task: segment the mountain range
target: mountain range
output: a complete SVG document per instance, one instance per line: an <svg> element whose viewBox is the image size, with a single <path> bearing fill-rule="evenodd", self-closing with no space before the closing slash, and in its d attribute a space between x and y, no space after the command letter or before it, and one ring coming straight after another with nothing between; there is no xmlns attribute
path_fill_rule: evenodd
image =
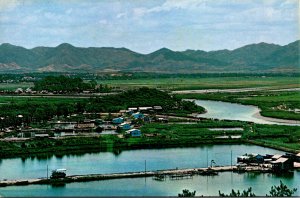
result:
<svg viewBox="0 0 300 198"><path fill-rule="evenodd" d="M300 66L300 59L299 50L300 42L299 40L283 46L274 44L262 43L247 45L234 50L203 51L199 50L173 51L167 48L163 48L149 54L143 54L137 53L125 48L99 47L87 47L89 48L76 47L70 44L66 43L61 44L56 47L37 47L30 49L5 43L0 45L0 72L10 72L14 71L19 72L97 72L110 71L153 72L176 73L202 73L211 72L216 73L265 72L299 72Z"/></svg>

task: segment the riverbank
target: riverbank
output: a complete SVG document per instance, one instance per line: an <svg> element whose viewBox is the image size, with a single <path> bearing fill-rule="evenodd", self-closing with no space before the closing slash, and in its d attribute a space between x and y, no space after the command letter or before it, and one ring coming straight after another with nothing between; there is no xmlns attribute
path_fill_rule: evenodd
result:
<svg viewBox="0 0 300 198"><path fill-rule="evenodd" d="M108 152L106 151L117 153L123 150L147 149L168 148L191 147L202 145L225 144L238 144L242 142L238 139L223 139L201 138L197 138L193 140L187 139L167 139L159 137L149 138L139 138L123 140L113 136L108 137L106 141L101 141L101 137L96 138L85 137L67 138L56 141L55 139L41 140L30 140L23 142L10 142L10 144L17 144L18 148L14 149L2 149L0 152L0 159L21 157L22 158L38 156L37 157L49 156L54 154L58 156L62 156L68 154L81 154L95 152ZM33 145L40 145L39 148L23 148L21 146L31 141ZM58 144L64 144L59 146L54 146ZM12 145L7 145L6 148L11 146Z"/></svg>
<svg viewBox="0 0 300 198"><path fill-rule="evenodd" d="M262 119L266 121L272 122L276 122L286 124L299 125L300 127L300 121L296 120L281 119L277 118L268 117L262 116L260 112L261 112L260 108L259 111L254 114L253 113L253 117L257 118L258 119Z"/></svg>

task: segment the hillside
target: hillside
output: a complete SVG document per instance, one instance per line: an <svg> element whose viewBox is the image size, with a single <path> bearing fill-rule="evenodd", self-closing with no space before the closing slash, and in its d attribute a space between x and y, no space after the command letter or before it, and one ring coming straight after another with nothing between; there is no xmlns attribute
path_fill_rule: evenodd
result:
<svg viewBox="0 0 300 198"><path fill-rule="evenodd" d="M188 50L181 52L175 51L165 48L160 49L152 53L146 55L137 53L125 48L101 47L102 48L92 47L86 48L76 47L66 43L61 44L56 47L38 47L31 49L27 49L19 46L15 46L7 43L0 45L0 72L7 72L15 71L24 72L47 72L51 71L62 72L90 72L113 71L132 71L155 72L178 73L234 72L292 72L299 71L299 40L284 46L264 43L252 44L233 50L221 50L208 52L200 50Z"/></svg>

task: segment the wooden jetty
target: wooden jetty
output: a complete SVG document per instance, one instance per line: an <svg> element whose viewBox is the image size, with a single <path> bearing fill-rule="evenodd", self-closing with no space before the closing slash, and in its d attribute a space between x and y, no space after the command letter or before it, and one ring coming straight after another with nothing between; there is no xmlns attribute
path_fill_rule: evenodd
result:
<svg viewBox="0 0 300 198"><path fill-rule="evenodd" d="M93 181L100 180L116 179L125 178L148 177L154 177L158 175L171 176L170 178L186 178L203 171L212 170L216 172L228 171L232 171L236 169L236 166L219 166L221 167L205 168L182 169L173 169L154 171L129 172L123 173L101 174L74 175L66 176L65 178L53 179L42 178L34 179L8 180L4 180L0 181L0 187L11 186L25 185L36 184L54 184L59 183L59 184L75 182Z"/></svg>

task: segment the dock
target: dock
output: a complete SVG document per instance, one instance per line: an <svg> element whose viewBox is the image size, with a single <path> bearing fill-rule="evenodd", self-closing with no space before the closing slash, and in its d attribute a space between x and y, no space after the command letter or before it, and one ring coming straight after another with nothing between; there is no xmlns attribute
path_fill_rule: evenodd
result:
<svg viewBox="0 0 300 198"><path fill-rule="evenodd" d="M103 180L116 179L127 178L150 177L156 177L160 175L165 177L167 176L171 179L178 179L189 178L195 175L217 175L218 172L233 171L237 170L237 166L217 166L219 167L200 168L178 169L171 169L151 171L130 172L122 173L100 174L74 175L69 175L64 178L54 179L40 178L36 179L4 180L0 181L0 187L12 186L16 186L36 184L62 184L74 182L79 182L92 181ZM211 172L216 174L206 174Z"/></svg>

